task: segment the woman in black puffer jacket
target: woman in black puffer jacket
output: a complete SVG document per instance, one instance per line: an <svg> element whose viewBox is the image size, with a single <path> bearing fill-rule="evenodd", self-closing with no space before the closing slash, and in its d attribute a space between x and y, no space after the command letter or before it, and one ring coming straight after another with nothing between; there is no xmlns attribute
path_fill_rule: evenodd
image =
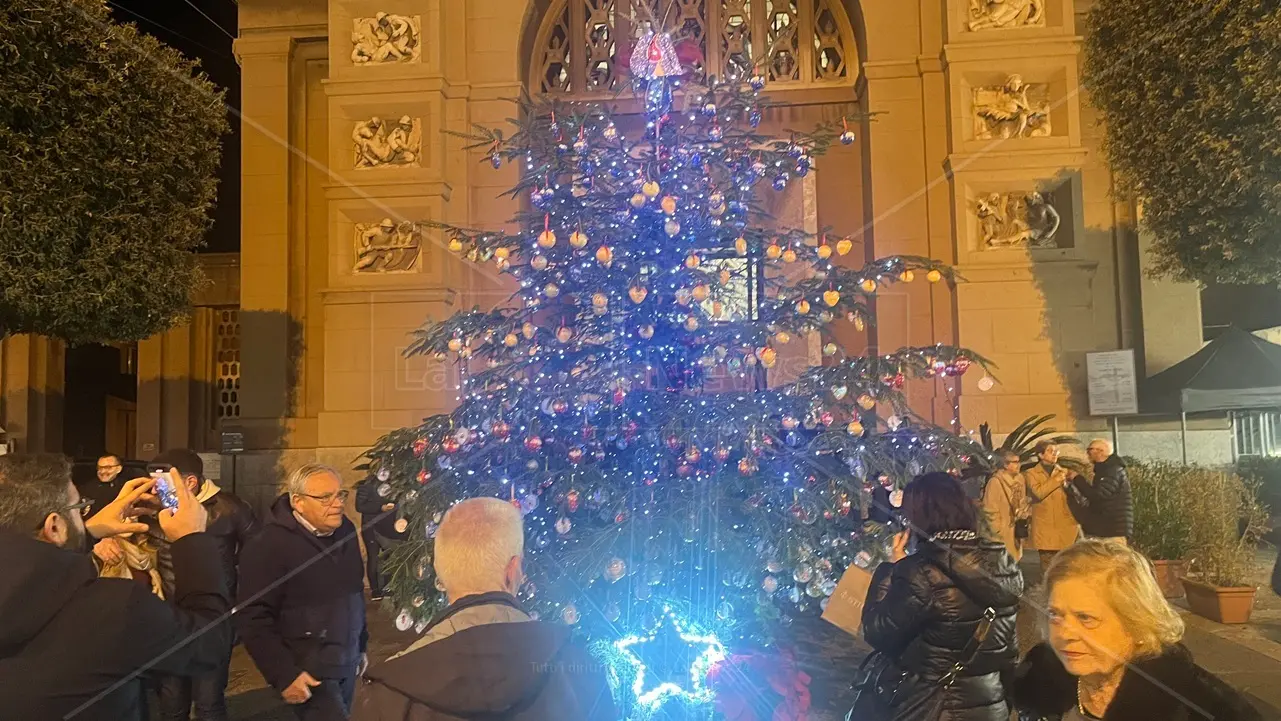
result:
<svg viewBox="0 0 1281 721"><path fill-rule="evenodd" d="M887 678L896 678L907 671L904 683L919 688L937 685L958 662L966 662L965 649L975 635L988 608L995 612L989 633L975 655L951 685L945 688L942 721L1008 721L1010 716L1003 680L1013 669L1019 657L1014 623L1023 586L1021 573L1002 543L979 537L977 511L958 482L946 473L924 475L906 486L901 512L910 530L895 537L893 563L883 563L875 573L863 614L863 632L868 643L888 659ZM871 721L889 721L863 716L861 699L852 718ZM907 552L910 536L916 537L917 550L909 556ZM899 698L914 695L900 690Z"/></svg>

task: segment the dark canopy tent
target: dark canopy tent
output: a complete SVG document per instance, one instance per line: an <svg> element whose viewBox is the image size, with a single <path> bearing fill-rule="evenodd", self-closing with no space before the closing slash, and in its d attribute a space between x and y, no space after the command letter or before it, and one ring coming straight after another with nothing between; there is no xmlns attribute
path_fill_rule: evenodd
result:
<svg viewBox="0 0 1281 721"><path fill-rule="evenodd" d="M1261 339L1246 331L1234 327L1229 329L1192 356L1146 380L1140 387L1140 404L1143 413L1180 415L1183 421L1185 456L1186 452L1186 414L1192 412L1219 411L1281 407L1281 346Z"/></svg>

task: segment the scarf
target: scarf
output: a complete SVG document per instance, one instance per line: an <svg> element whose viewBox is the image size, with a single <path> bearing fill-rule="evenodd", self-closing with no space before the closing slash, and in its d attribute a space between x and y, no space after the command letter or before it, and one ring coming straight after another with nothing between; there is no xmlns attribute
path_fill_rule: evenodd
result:
<svg viewBox="0 0 1281 721"><path fill-rule="evenodd" d="M123 553L123 561L113 564L104 564L99 575L104 578L119 578L127 580L134 580L134 571L145 573L150 580L151 590L154 595L161 599L165 598L159 572L157 568L157 551L146 542L145 536L137 543L122 537L116 537L116 541Z"/></svg>
<svg viewBox="0 0 1281 721"><path fill-rule="evenodd" d="M196 500L203 504L219 493L221 489L211 480L205 480L198 492L196 496Z"/></svg>

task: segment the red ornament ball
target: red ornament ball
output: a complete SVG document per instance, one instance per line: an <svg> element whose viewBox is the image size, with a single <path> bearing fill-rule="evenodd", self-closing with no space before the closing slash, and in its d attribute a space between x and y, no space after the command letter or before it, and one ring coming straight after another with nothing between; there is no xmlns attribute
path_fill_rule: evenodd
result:
<svg viewBox="0 0 1281 721"><path fill-rule="evenodd" d="M524 445L527 450L531 452L537 452L543 447L543 440L538 436L529 436L524 440Z"/></svg>
<svg viewBox="0 0 1281 721"><path fill-rule="evenodd" d="M551 405L553 412L557 414L565 414L569 409L569 403L563 399L555 399Z"/></svg>
<svg viewBox="0 0 1281 721"><path fill-rule="evenodd" d="M569 511L573 512L578 509L580 501L580 493L576 490L570 490L566 495L566 502Z"/></svg>
<svg viewBox="0 0 1281 721"><path fill-rule="evenodd" d="M456 453L460 449L460 445L458 441L451 437L442 441L441 446L442 451L448 454Z"/></svg>
<svg viewBox="0 0 1281 721"><path fill-rule="evenodd" d="M834 418L833 414L829 411L825 411L819 416L819 420L822 425L829 426L833 424Z"/></svg>
<svg viewBox="0 0 1281 721"><path fill-rule="evenodd" d="M666 442L669 449L675 451L680 449L682 445L681 439L677 435L673 434L667 437Z"/></svg>
<svg viewBox="0 0 1281 721"><path fill-rule="evenodd" d="M619 406L625 402L626 398L626 393L621 389L616 389L613 395L613 401L614 405Z"/></svg>
<svg viewBox="0 0 1281 721"><path fill-rule="evenodd" d="M685 454L685 458L687 462L693 464L698 463L701 459L701 450L697 447L690 447Z"/></svg>
<svg viewBox="0 0 1281 721"><path fill-rule="evenodd" d="M568 458L570 462L576 464L581 462L585 454L583 447L575 446L568 451Z"/></svg>
<svg viewBox="0 0 1281 721"><path fill-rule="evenodd" d="M714 457L719 462L725 462L731 456L731 450L728 446L720 445L714 451Z"/></svg>
<svg viewBox="0 0 1281 721"><path fill-rule="evenodd" d="M741 474L745 476L749 476L755 473L758 469L758 464L753 460L749 458L744 458L739 461L738 467Z"/></svg>
<svg viewBox="0 0 1281 721"><path fill-rule="evenodd" d="M693 466L684 463L679 465L676 469L676 473L681 477L687 477L691 475L694 470Z"/></svg>
<svg viewBox="0 0 1281 721"><path fill-rule="evenodd" d="M491 427L491 433L496 439L504 440L510 436L510 425L503 421L499 420L494 422Z"/></svg>
<svg viewBox="0 0 1281 721"><path fill-rule="evenodd" d="M416 474L416 479L419 484L425 484L429 482L432 476L432 474L427 469L422 469Z"/></svg>
<svg viewBox="0 0 1281 721"><path fill-rule="evenodd" d="M420 458L424 455L428 447L428 442L424 439L421 438L414 441L412 448L414 456Z"/></svg>
<svg viewBox="0 0 1281 721"><path fill-rule="evenodd" d="M625 438L629 441L637 437L639 425L633 420L629 420L624 423L622 428Z"/></svg>

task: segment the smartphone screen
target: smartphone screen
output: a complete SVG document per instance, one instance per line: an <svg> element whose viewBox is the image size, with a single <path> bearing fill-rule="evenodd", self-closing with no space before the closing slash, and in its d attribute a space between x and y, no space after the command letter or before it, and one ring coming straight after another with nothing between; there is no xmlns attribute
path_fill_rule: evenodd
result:
<svg viewBox="0 0 1281 721"><path fill-rule="evenodd" d="M156 482L154 488L154 493L160 500L164 507L172 510L178 508L178 499L170 476L167 469L159 467L153 467L149 469L150 475Z"/></svg>

